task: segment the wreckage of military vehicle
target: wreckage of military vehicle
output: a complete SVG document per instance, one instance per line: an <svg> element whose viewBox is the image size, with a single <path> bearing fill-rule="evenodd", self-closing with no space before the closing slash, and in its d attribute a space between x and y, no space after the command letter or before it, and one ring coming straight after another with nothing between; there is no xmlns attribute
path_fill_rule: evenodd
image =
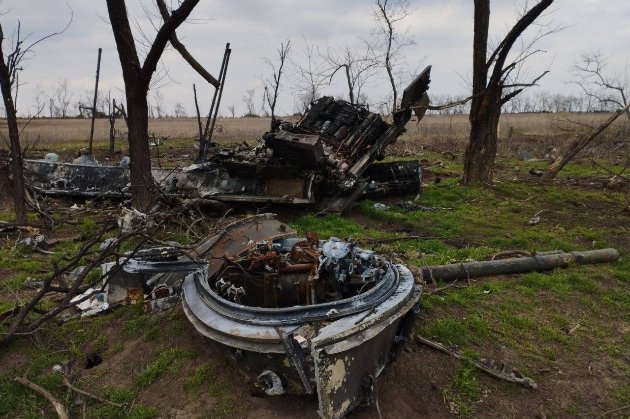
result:
<svg viewBox="0 0 630 419"><path fill-rule="evenodd" d="M320 211L343 212L357 199L366 194L416 194L420 187L420 167L417 161L373 164L384 157L385 149L402 135L414 109L420 120L428 103L427 91L430 81L430 65L404 91L400 110L394 113L391 125L364 107L328 97L317 100L297 124L277 122L278 129L263 136L255 147L245 146L227 148L212 144L202 144L201 161L183 169L153 169L153 177L164 194L230 202L291 204L316 206ZM43 160L24 160L27 182L36 192L48 195L122 197L129 196L129 180L128 159L123 165L113 166L98 165L94 160L84 159L75 163L66 163Z"/></svg>
<svg viewBox="0 0 630 419"><path fill-rule="evenodd" d="M148 249L122 261L125 271L112 277L108 286L119 296L124 287L153 286L182 292L184 312L199 333L207 337L212 344L235 361L236 365L262 393L271 396L286 394L318 394L319 414L324 418L340 418L361 403L374 403L376 381L388 363L399 355L419 311L419 301L422 290L409 270L353 243L333 238L321 241L314 232L301 239L290 227L277 220L273 214L263 214L233 222L185 254L175 248Z"/></svg>

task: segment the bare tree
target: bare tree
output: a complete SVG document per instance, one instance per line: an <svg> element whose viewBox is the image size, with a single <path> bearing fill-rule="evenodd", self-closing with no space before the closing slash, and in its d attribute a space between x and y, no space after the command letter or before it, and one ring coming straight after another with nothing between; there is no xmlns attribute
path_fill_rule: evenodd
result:
<svg viewBox="0 0 630 419"><path fill-rule="evenodd" d="M490 0L475 0L473 52L473 85L471 109L469 116L471 126L469 143L465 152L464 171L464 184L483 183L491 179L497 148L498 135L497 130L500 116L503 105L520 93L527 87L535 85L548 71L544 72L529 82L510 81L513 72L518 72L522 63L538 50L531 50L534 41L551 32L546 30L539 33L530 44L508 64L508 57L514 44L528 27L533 24L544 11L552 4L554 0L540 0L530 9L523 13L516 23L499 43L492 53L488 57L488 35L490 19Z"/></svg>
<svg viewBox="0 0 630 419"><path fill-rule="evenodd" d="M267 109L267 90L263 89L261 97L261 104L259 112L259 115L263 117L269 117L270 113Z"/></svg>
<svg viewBox="0 0 630 419"><path fill-rule="evenodd" d="M374 75L374 71L378 64L372 45L366 42L364 51L357 52L348 47L328 48L326 56L326 60L329 66L329 82L331 82L333 77L338 71L343 70L347 82L349 99L352 104L361 103L362 89L368 79Z"/></svg>
<svg viewBox="0 0 630 419"><path fill-rule="evenodd" d="M280 89L280 85L286 62L291 50L291 41L287 39L286 43L281 43L279 48L277 50L277 56L278 62L274 63L270 58L263 58L264 62L271 71L271 77L261 77L264 87L264 96L271 113L271 130L273 131L275 127L275 110L278 96Z"/></svg>
<svg viewBox="0 0 630 419"><path fill-rule="evenodd" d="M607 63L605 58L600 51L596 51L582 54L581 61L573 66L573 69L577 79L572 82L578 85L587 97L596 101L605 108L611 105L617 108L623 108L629 103L628 98L630 95L630 72L626 71L621 74L611 75L606 71ZM626 116L630 122L630 110L626 110Z"/></svg>
<svg viewBox="0 0 630 419"><path fill-rule="evenodd" d="M108 117L112 111L112 97L111 90L107 90L107 95L100 94L97 99L97 116L103 115L104 117Z"/></svg>
<svg viewBox="0 0 630 419"><path fill-rule="evenodd" d="M12 90L17 87L17 80L19 72L23 69L23 62L33 50L34 46L51 37L64 32L72 22L72 12L69 22L62 31L49 34L29 44L25 44L25 39L21 39L21 27L18 21L15 42L10 46L10 51L5 58L4 49L4 31L0 23L0 90L2 94L7 121L9 137L12 166L14 207L17 221L22 222L26 221L25 192L23 170L23 156L21 148L17 120L17 113Z"/></svg>
<svg viewBox="0 0 630 419"><path fill-rule="evenodd" d="M246 107L247 111L245 115L246 116L256 116L255 109L254 98L256 89L255 88L251 88L246 91L246 94L242 96L242 100L244 103Z"/></svg>
<svg viewBox="0 0 630 419"><path fill-rule="evenodd" d="M19 61L15 62L15 49L7 56L6 63L2 46L4 39L4 32L0 24L0 87L3 97L8 126L12 164L14 206L17 221L21 223L26 220L25 192L24 188L23 167L23 158L20 143L16 112L12 95L12 88L15 81L15 75L18 70L17 65Z"/></svg>
<svg viewBox="0 0 630 419"><path fill-rule="evenodd" d="M160 119L164 117L163 111L164 109L163 104L164 100L163 96L159 90L155 90L157 91L154 91L154 102L155 116Z"/></svg>
<svg viewBox="0 0 630 419"><path fill-rule="evenodd" d="M73 95L69 90L68 85L68 81L69 80L65 79L57 82L57 87L55 90L56 111L57 115L64 119L67 117L67 113L69 105Z"/></svg>
<svg viewBox="0 0 630 419"><path fill-rule="evenodd" d="M227 107L228 111L229 111L232 118L235 118L235 106L231 105Z"/></svg>
<svg viewBox="0 0 630 419"><path fill-rule="evenodd" d="M45 94L42 89L40 84L37 84L35 90L36 88L35 95L35 108L36 106L35 114L36 116L40 114L42 114L41 113L45 107Z"/></svg>
<svg viewBox="0 0 630 419"><path fill-rule="evenodd" d="M400 31L398 24L410 15L408 0L376 0L376 8L375 13L376 27L375 31L376 39L376 46L381 53L382 65L386 71L392 92L392 103L388 106L392 113L397 111L398 105L398 90L400 86L402 73L399 68L404 61L402 54L402 50L406 47L413 44L413 40L411 39L406 31Z"/></svg>
<svg viewBox="0 0 630 419"><path fill-rule="evenodd" d="M177 102L174 106L174 117L177 118L186 118L187 116L186 111L182 103L181 102Z"/></svg>
<svg viewBox="0 0 630 419"><path fill-rule="evenodd" d="M112 100L108 104L108 110L109 132L109 152L110 156L113 156L115 148L115 143L116 135L115 124L117 117L121 116L121 114L117 108L116 100L111 98L111 90L108 93L108 99Z"/></svg>
<svg viewBox="0 0 630 419"><path fill-rule="evenodd" d="M157 193L151 171L150 153L148 139L148 122L149 108L147 100L147 95L152 77L156 70L158 62L168 42L174 45L180 54L189 62L190 55L176 38L176 30L187 18L200 0L184 0L178 3L179 7L169 13L163 0L157 0L163 19L163 24L158 28L157 33L147 52L144 63L140 62L126 7L125 0L106 0L108 12L121 64L125 86L127 106L128 142L131 161L130 166L132 203L138 208L145 209L149 207ZM206 79L216 87L218 83L215 78ZM203 76L198 66L192 66Z"/></svg>
<svg viewBox="0 0 630 419"><path fill-rule="evenodd" d="M304 39L304 45L300 52L302 56L300 61L304 64L299 64L295 61L291 60L294 71L295 80L294 83L294 88L301 107L300 111L305 112L312 102L319 98L321 88L329 82L326 73L325 63L321 60L316 47Z"/></svg>

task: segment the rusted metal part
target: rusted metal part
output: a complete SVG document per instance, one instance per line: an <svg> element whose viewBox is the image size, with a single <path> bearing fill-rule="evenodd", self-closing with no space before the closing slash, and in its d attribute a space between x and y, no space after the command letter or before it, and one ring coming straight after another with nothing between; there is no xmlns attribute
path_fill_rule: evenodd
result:
<svg viewBox="0 0 630 419"><path fill-rule="evenodd" d="M389 196L402 196L416 194L419 192L421 185L421 168L418 160L412 160L408 161L402 161L374 164L367 169L364 175L368 182L363 192L363 196L370 198Z"/></svg>
<svg viewBox="0 0 630 419"><path fill-rule="evenodd" d="M129 175L128 169L121 166L106 166L53 162L45 160L24 160L25 175L29 183L39 192L50 195L75 196L88 196L120 197L128 193Z"/></svg>
<svg viewBox="0 0 630 419"><path fill-rule="evenodd" d="M304 169L314 169L320 166L324 157L324 140L321 136L312 134L302 134L285 131L280 131L276 133L268 133L263 136L266 145L274 151L274 155Z"/></svg>

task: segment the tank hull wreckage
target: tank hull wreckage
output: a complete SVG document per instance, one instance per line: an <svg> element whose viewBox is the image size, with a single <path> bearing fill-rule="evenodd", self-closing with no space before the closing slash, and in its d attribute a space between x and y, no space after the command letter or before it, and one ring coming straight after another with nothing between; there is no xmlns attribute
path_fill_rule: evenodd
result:
<svg viewBox="0 0 630 419"><path fill-rule="evenodd" d="M255 147L244 145L229 149L212 143L200 155L207 156L201 161L183 169L153 169L153 176L163 194L227 202L264 203L310 205L321 211L343 212L357 199L365 195L410 194L418 192L420 187L420 167L417 161L374 164L383 158L385 149L401 136L414 110L420 120L428 104L427 92L430 81L430 65L405 89L399 110L393 114L392 123L385 122L380 115L370 112L364 107L328 97L319 98L297 124L278 122L274 131L264 134ZM100 165L93 159L82 158L73 163L44 160L25 160L25 166L28 185L38 193L52 195L121 198L129 195L129 178L128 159L123 159L123 164L110 166Z"/></svg>
<svg viewBox="0 0 630 419"><path fill-rule="evenodd" d="M176 249L149 249L132 260L125 260L125 273L120 277L112 277L108 286L115 287L134 276L145 277L144 284L159 284L179 291L182 296L184 312L197 331L208 338L210 343L229 357L253 385L253 390L272 397L287 394L318 395L320 416L324 418L341 418L358 405L376 403L376 381L388 363L398 356L411 331L413 322L419 311L419 301L422 290L407 267L394 264L377 254L336 238L320 240L314 232L301 238L272 214L262 214L233 222L186 253L177 255Z"/></svg>

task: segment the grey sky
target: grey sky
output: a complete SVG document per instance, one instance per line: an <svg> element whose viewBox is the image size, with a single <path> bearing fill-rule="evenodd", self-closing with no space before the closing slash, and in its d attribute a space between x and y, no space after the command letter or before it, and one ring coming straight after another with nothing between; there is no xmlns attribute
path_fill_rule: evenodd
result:
<svg viewBox="0 0 630 419"><path fill-rule="evenodd" d="M245 111L241 98L247 89L257 87L258 107L262 94L259 77L266 70L260 58L274 55L278 44L289 37L294 44L295 60L300 61L299 54L304 38L324 49L329 45L361 47L361 38L369 38L373 27L373 2L369 0L321 0L308 2L293 0L202 0L192 14L193 19L178 31L179 37L193 54L213 74L217 75L225 43L230 41L233 49L221 112L226 113L227 106L234 105L239 115ZM4 0L0 5L5 14L0 17L6 37L10 39L18 19L22 22L22 32L35 39L65 26L72 8L74 15L73 23L65 33L36 47L37 54L28 59L20 79L19 114L33 113L37 86L50 95L60 80L67 79L73 94L73 103L93 87L97 47L103 47L101 91L112 90L116 97L122 97L122 77L104 1L86 0L67 0L68 8L61 1L41 0ZM534 76L551 65L551 73L540 83L543 90L566 92L575 91L575 87L564 83L571 78L570 67L582 52L599 49L607 56L611 72L624 72L630 59L630 0L557 0L551 13L544 20L563 25L565 29L542 40L537 47L549 51L531 58L528 73ZM416 42L404 51L409 70L420 69L429 64L433 65L430 93L437 95L466 93L471 64L472 24L473 9L471 0L411 0L412 15L401 25ZM175 103L181 101L189 115L193 112L192 83L198 84L202 109L208 107L211 89L172 49L165 54L163 63L169 74L158 86L169 113ZM522 1L496 0L492 2L492 33L496 37L504 34L515 18L515 10ZM151 38L155 33L142 8L157 14L153 0L128 0L129 13ZM387 94L384 72L366 89L372 103L382 101ZM292 83L288 78L279 100L279 114L294 112ZM340 95L345 93L341 79L325 89L324 93Z"/></svg>

